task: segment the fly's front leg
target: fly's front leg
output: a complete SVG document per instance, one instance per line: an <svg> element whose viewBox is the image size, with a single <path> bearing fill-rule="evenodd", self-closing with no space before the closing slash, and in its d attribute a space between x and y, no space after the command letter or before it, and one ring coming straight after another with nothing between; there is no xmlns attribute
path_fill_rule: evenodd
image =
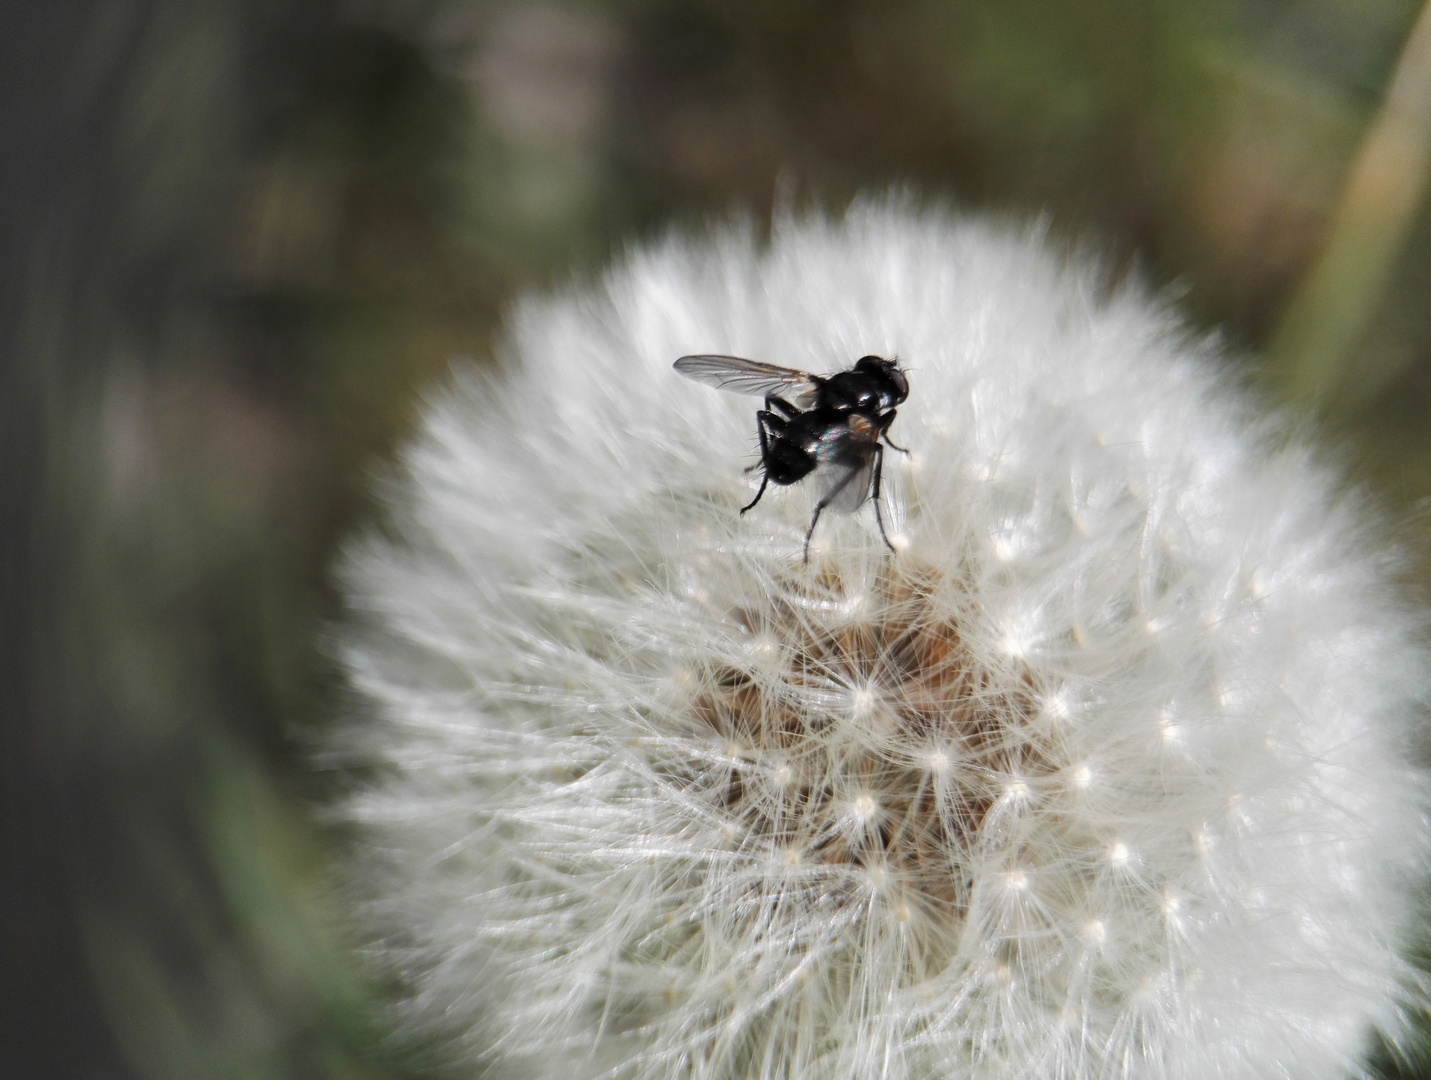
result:
<svg viewBox="0 0 1431 1080"><path fill-rule="evenodd" d="M888 430L896 416L896 412L890 412L884 419L882 423L880 434L884 442L893 449L909 456L910 450L893 443L888 434Z"/></svg>

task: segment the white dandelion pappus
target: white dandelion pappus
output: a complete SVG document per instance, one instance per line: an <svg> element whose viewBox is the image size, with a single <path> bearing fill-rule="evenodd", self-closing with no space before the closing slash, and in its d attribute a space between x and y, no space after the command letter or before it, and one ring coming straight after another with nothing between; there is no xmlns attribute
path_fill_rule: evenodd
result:
<svg viewBox="0 0 1431 1080"><path fill-rule="evenodd" d="M403 1023L449 1036L470 1070L553 1078L995 1077L1332 1078L1356 1073L1374 1027L1396 1038L1416 1000L1401 951L1424 854L1424 786L1405 747L1427 670L1416 617L1397 600L1392 564L1331 475L1219 383L1217 355L1133 286L1108 293L1094 265L1055 258L1037 236L894 203L858 204L842 222L780 221L766 246L738 227L638 250L591 291L525 301L513 319L510 369L499 378L465 374L434 404L392 490L393 528L352 547L342 572L354 612L340 646L366 715L338 747L367 771L342 813L360 827L351 875L374 956L404 980ZM695 351L749 356L814 372L838 371L866 353L899 358L910 378L898 435L913 457L885 456L888 551L867 504L855 515L822 519L805 568L801 544L816 492L781 487L741 519L756 482L753 400L708 391L673 374L672 359Z"/></svg>

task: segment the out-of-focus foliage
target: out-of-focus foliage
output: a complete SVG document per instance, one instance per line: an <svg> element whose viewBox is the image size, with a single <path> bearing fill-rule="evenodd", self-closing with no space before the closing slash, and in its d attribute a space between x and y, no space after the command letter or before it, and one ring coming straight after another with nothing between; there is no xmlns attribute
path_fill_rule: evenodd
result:
<svg viewBox="0 0 1431 1080"><path fill-rule="evenodd" d="M519 291L593 269L630 238L740 210L765 220L774 206L840 205L857 191L899 185L973 209L1047 218L1055 234L1105 250L1111 277L1133 270L1175 291L1203 327L1222 327L1275 395L1298 383L1308 314L1291 301L1320 272L1351 169L1375 125L1419 10L1410 0L656 0L363 3L117 0L52 5L7 33L13 149L3 217L7 242L5 432L10 654L21 679L5 732L10 784L4 890L11 897L13 1061L143 1077L393 1077L423 1072L432 1048L392 1045L372 1018L381 995L346 952L325 881L340 836L321 824L329 776L315 766L310 735L346 707L321 654L324 621L338 614L324 574L339 537L367 514L373 472L411 424L422 390L457 358L490 361L504 303ZM1431 491L1431 217L1421 204L1352 276L1373 286L1340 325L1320 406L1331 442L1394 504L1413 506ZM1420 556L1431 537L1409 530L1406 541ZM1277 342L1275 365L1250 359Z"/></svg>

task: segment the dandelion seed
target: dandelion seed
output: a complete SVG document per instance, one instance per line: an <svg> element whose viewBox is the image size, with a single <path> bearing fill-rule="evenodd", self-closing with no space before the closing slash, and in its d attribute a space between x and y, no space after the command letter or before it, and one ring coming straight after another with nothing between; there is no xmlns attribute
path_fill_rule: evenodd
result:
<svg viewBox="0 0 1431 1080"><path fill-rule="evenodd" d="M431 406L394 486L394 527L351 548L342 573L354 609L339 648L366 713L339 738L362 773L343 809L357 831L350 888L373 955L403 987L396 1023L446 1040L460 1073L562 1080L948 1080L1344 1077L1378 1024L1392 1041L1422 1002L1400 952L1426 852L1424 782L1407 750L1409 724L1429 686L1418 617L1403 605L1365 511L1297 444L1218 382L1219 358L1135 287L1107 288L1096 266L1060 262L1034 237L887 204L863 204L841 223L780 221L768 246L734 229L637 251L591 292L525 301L511 323L509 375L465 375ZM886 505L899 528L896 556L881 541L871 506L821 524L802 564L811 491L783 487L742 518L746 467L758 459L748 399L691 391L669 365L695 351L731 352L818 371L842 370L863 353L899 357L911 374L898 428L915 459L885 455Z"/></svg>
<svg viewBox="0 0 1431 1080"><path fill-rule="evenodd" d="M874 797L867 793L860 793L851 802L851 809L854 819L860 823L868 822L875 814L878 805Z"/></svg>
<svg viewBox="0 0 1431 1080"><path fill-rule="evenodd" d="M1264 570L1258 569L1252 572L1248 580L1249 593L1257 600L1263 600L1269 595Z"/></svg>
<svg viewBox="0 0 1431 1080"><path fill-rule="evenodd" d="M855 716L867 717L874 712L878 700L875 694L867 687L862 687L854 692L852 696L852 708Z"/></svg>
<svg viewBox="0 0 1431 1080"><path fill-rule="evenodd" d="M754 643L752 649L753 655L762 662L768 662L778 658L780 649L777 641L768 636L761 635Z"/></svg>
<svg viewBox="0 0 1431 1080"><path fill-rule="evenodd" d="M1063 693L1058 693L1049 697L1046 701L1044 710L1047 715L1059 720L1069 720L1073 714Z"/></svg>
<svg viewBox="0 0 1431 1080"><path fill-rule="evenodd" d="M1160 724L1160 732L1162 740L1166 743L1174 743L1180 740L1182 734L1179 726L1175 723L1165 719Z"/></svg>

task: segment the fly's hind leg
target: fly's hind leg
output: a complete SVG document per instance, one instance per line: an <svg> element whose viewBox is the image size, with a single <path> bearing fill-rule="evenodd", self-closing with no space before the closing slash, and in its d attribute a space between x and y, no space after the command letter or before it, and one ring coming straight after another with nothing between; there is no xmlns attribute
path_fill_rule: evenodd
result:
<svg viewBox="0 0 1431 1080"><path fill-rule="evenodd" d="M762 476L761 483L754 498L746 505L740 509L739 514L743 516L745 513L759 503L768 484L769 480L768 472Z"/></svg>
<svg viewBox="0 0 1431 1080"><path fill-rule="evenodd" d="M761 442L761 460L745 468L744 472L752 472L765 466L767 451L766 423L778 424L783 428L789 420L794 418L800 414L799 410L778 395L769 395L764 400L765 409L757 411L758 432ZM759 495L750 505L751 507L759 500Z"/></svg>
<svg viewBox="0 0 1431 1080"><path fill-rule="evenodd" d="M757 412L757 424L760 447L760 460L757 465L765 469L759 488L754 498L738 512L742 515L759 503L769 482L768 453L768 427L775 425L785 426L786 421L768 408ZM781 399L767 398L768 405ZM756 466L752 466L745 471L752 471Z"/></svg>

